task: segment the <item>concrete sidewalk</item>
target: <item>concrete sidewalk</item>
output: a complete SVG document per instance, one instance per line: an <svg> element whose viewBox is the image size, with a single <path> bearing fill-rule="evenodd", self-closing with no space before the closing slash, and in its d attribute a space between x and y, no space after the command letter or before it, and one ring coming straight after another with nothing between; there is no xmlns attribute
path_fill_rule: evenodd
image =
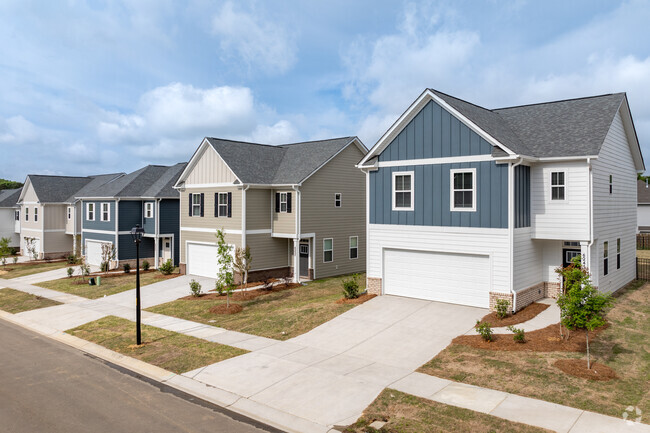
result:
<svg viewBox="0 0 650 433"><path fill-rule="evenodd" d="M520 324L514 325L517 329L522 329L526 332L530 332L545 328L551 325L559 323L560 319L560 311L555 299L545 298L536 302L549 305L549 307L533 318ZM505 327L496 327L492 329L494 334L513 334ZM467 332L466 335L478 335L478 332L473 328Z"/></svg>
<svg viewBox="0 0 650 433"><path fill-rule="evenodd" d="M14 281L21 282L29 284L36 284L42 282L65 278L67 277L67 268L71 267L75 268L75 272L77 272L77 265L72 265L57 269L53 270L15 278L11 280ZM94 266L90 266L91 272L98 272L100 267Z"/></svg>

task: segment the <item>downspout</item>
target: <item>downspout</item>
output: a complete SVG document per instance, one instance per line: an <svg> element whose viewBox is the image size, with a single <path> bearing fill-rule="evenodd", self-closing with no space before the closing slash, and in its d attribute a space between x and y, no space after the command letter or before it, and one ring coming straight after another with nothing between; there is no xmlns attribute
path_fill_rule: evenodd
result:
<svg viewBox="0 0 650 433"><path fill-rule="evenodd" d="M159 256L160 242L159 236L160 234L159 224L160 208L160 198L158 198L155 203L156 205L154 212L155 230L154 246L155 250L154 259L154 268L157 269L159 268L160 254Z"/></svg>
<svg viewBox="0 0 650 433"><path fill-rule="evenodd" d="M120 199L116 197L115 206L115 239L116 261L117 265L116 268L119 268L119 203Z"/></svg>
<svg viewBox="0 0 650 433"><path fill-rule="evenodd" d="M515 168L523 162L523 158L519 158L517 162L510 164L509 189L509 223L510 267L510 290L513 295L513 300L512 311L516 313L517 298L517 294L514 288L514 196Z"/></svg>
<svg viewBox="0 0 650 433"><path fill-rule="evenodd" d="M241 247L245 249L247 244L246 235L246 229L247 225L246 218L247 220L246 209L247 207L246 192L250 187L250 185L245 185L242 190L242 224Z"/></svg>
<svg viewBox="0 0 650 433"><path fill-rule="evenodd" d="M595 241L594 239L593 220L593 175L591 158L587 158L587 162L589 173L589 186L588 184L589 190L589 236L588 253L588 257L585 259L586 267L590 269L591 263L591 249Z"/></svg>
<svg viewBox="0 0 650 433"><path fill-rule="evenodd" d="M294 282L299 283L300 281L299 256L299 249L301 233L301 193L298 185L293 185L292 188L296 193L296 218L295 225L296 229L294 245Z"/></svg>
<svg viewBox="0 0 650 433"><path fill-rule="evenodd" d="M72 208L73 212L73 255L78 255L77 248L76 235L77 237L77 228L76 223L77 219L76 204L76 200L73 204Z"/></svg>

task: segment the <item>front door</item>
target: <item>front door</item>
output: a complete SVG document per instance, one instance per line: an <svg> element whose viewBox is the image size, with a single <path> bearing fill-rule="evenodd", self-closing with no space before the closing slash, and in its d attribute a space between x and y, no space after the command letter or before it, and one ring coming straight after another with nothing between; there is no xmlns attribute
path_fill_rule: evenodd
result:
<svg viewBox="0 0 650 433"><path fill-rule="evenodd" d="M162 243L162 258L163 262L165 262L170 259L172 258L171 247L171 238L163 238Z"/></svg>
<svg viewBox="0 0 650 433"><path fill-rule="evenodd" d="M581 250L577 249L563 249L563 267L567 267L568 266L572 263L571 261L573 258L581 255Z"/></svg>
<svg viewBox="0 0 650 433"><path fill-rule="evenodd" d="M300 276L309 278L309 243L301 243L299 247L299 256Z"/></svg>

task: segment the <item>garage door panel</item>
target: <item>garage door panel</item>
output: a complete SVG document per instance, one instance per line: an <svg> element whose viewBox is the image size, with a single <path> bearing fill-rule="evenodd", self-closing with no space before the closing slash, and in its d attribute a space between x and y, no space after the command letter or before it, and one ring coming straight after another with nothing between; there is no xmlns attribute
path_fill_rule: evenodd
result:
<svg viewBox="0 0 650 433"><path fill-rule="evenodd" d="M489 257L481 255L386 249L384 253L384 292L388 294L488 308L489 302L490 273L489 268Z"/></svg>
<svg viewBox="0 0 650 433"><path fill-rule="evenodd" d="M103 242L91 241L86 241L86 260L87 264L92 265L99 266L101 265L102 251L102 246Z"/></svg>
<svg viewBox="0 0 650 433"><path fill-rule="evenodd" d="M209 245L189 243L187 245L187 262L188 274L213 278L215 278L218 272L217 253L217 247L214 245Z"/></svg>

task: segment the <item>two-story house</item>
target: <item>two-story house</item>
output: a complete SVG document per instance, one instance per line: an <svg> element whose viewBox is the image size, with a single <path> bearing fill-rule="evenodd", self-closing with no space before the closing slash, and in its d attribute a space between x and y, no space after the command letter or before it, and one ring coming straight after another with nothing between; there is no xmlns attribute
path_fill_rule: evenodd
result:
<svg viewBox="0 0 650 433"><path fill-rule="evenodd" d="M650 233L650 183L646 180L637 180L637 217L638 233Z"/></svg>
<svg viewBox="0 0 650 433"><path fill-rule="evenodd" d="M76 194L87 188L95 188L121 175L118 173L83 177L71 176L28 175L25 181L17 203L20 208L16 215L20 221L20 242L22 255L30 255L26 247L26 239L31 239L35 254L39 258L54 258L65 257L77 249L75 240L80 234L80 206L74 198Z"/></svg>
<svg viewBox="0 0 650 433"><path fill-rule="evenodd" d="M364 175L354 167L368 151L356 136L274 146L205 137L175 186L181 193L181 272L215 278L218 272L215 232L224 229L226 241L233 247L249 246L252 256L252 265L249 280L292 275L296 281L302 278L311 279L364 271L365 267L365 212Z"/></svg>
<svg viewBox="0 0 650 433"><path fill-rule="evenodd" d="M81 202L82 216L81 226L83 253L88 264L100 266L102 262L102 244L114 245L116 254L112 266L127 263L134 265L136 257L136 247L129 232L138 224L146 230L140 245L140 256L142 260L148 260L153 267L157 267L163 262L170 259L177 265L179 257L179 194L173 187L186 164L180 163L172 166L149 165L131 173L121 176L93 189L86 189L75 197Z"/></svg>
<svg viewBox="0 0 650 433"><path fill-rule="evenodd" d="M10 240L9 247L20 248L20 212L18 204L17 204L22 188L12 189L0 190L0 238L7 238Z"/></svg>
<svg viewBox="0 0 650 433"><path fill-rule="evenodd" d="M626 95L622 93L490 110L428 88L380 139L358 165L367 175L368 197L368 249L367 280L369 291L482 307L493 306L497 298L507 298L516 310L538 299L558 293L559 281L555 269L580 254L591 273L593 284L606 293L615 291L635 278L636 178L644 165Z"/></svg>

